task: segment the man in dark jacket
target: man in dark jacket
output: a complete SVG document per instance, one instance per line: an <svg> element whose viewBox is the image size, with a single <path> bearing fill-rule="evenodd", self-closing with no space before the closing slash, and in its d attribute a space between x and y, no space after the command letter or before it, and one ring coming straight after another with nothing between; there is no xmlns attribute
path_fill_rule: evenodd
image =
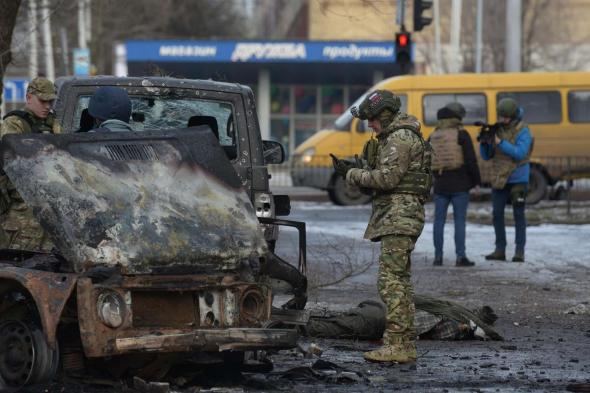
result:
<svg viewBox="0 0 590 393"><path fill-rule="evenodd" d="M456 266L474 266L473 262L466 257L465 240L466 214L469 201L469 190L480 184L480 174L471 137L463 127L462 120L465 114L465 109L459 102L453 102L440 109L437 114L438 122L435 130L429 138L434 151L432 170L434 177L434 192L435 212L433 232L435 251L434 266L441 266L443 262L443 247L444 227L449 204L453 204L453 213L455 228L455 238Z"/></svg>

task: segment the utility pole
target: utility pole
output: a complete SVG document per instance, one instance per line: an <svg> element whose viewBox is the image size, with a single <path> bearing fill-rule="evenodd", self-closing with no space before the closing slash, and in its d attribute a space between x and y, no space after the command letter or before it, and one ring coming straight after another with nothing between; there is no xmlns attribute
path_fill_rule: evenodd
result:
<svg viewBox="0 0 590 393"><path fill-rule="evenodd" d="M452 50L452 55L451 59L450 64L452 64L451 70L453 73L457 73L461 70L462 60L460 63L460 38L461 22L462 0L452 0L451 23L451 27L450 42Z"/></svg>
<svg viewBox="0 0 590 393"><path fill-rule="evenodd" d="M87 41L86 34L87 30L86 26L87 20L85 9L86 1L84 0L78 0L78 48L84 49L87 48Z"/></svg>
<svg viewBox="0 0 590 393"><path fill-rule="evenodd" d="M91 0L83 0L85 1L84 8L85 13L84 18L85 16L86 38L86 44L85 48L89 46L92 40L92 25L91 20L92 22L91 13L91 6L90 4Z"/></svg>
<svg viewBox="0 0 590 393"><path fill-rule="evenodd" d="M38 32L37 28L38 24L37 11L37 0L29 0L28 3L29 7L28 11L28 16L30 28L29 47L29 79L31 80L38 76Z"/></svg>
<svg viewBox="0 0 590 393"><path fill-rule="evenodd" d="M402 32L405 31L405 0L397 0L396 19L397 24L400 26Z"/></svg>
<svg viewBox="0 0 590 393"><path fill-rule="evenodd" d="M440 74L443 72L442 55L441 43L440 24L440 15L439 0L433 0L433 17L435 25L434 24L435 40L435 53L436 73Z"/></svg>
<svg viewBox="0 0 590 393"><path fill-rule="evenodd" d="M476 56L475 69L476 73L482 73L482 50L483 40L482 36L483 24L483 0L477 0L476 25Z"/></svg>
<svg viewBox="0 0 590 393"><path fill-rule="evenodd" d="M507 0L506 13L506 40L505 71L508 72L521 72L521 56L522 34L522 18L522 4L521 0Z"/></svg>
<svg viewBox="0 0 590 393"><path fill-rule="evenodd" d="M55 79L55 71L52 39L50 19L49 4L49 0L42 0L41 7L42 20L43 28L43 39L44 45L45 59L46 77L52 81L56 80Z"/></svg>

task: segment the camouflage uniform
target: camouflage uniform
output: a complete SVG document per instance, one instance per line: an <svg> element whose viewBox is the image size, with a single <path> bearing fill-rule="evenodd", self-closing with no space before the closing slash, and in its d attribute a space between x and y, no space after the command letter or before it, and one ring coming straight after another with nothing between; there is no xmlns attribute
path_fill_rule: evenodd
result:
<svg viewBox="0 0 590 393"><path fill-rule="evenodd" d="M381 241L381 251L378 284L380 296L387 306L387 324L384 340L385 346L394 351L405 354L412 360L416 358L413 290L410 278L410 254L424 226L424 204L431 185L430 167L431 159L431 150L420 134L420 124L415 117L402 113L395 113L387 109L380 112L379 117L383 130L377 137L376 149L367 148L365 151L375 150L374 157L366 157L369 164L366 168L352 168L346 174L346 180L349 184L373 190L373 205L372 214L365 233L365 238L375 241ZM398 361L395 356L382 361ZM370 358L365 354L367 360L377 360Z"/></svg>
<svg viewBox="0 0 590 393"><path fill-rule="evenodd" d="M0 236L0 248L21 249L35 251L49 251L53 246L48 236L34 217L32 211L26 204L13 184L3 171L0 177L0 221L2 229ZM0 137L10 134L43 133L61 133L61 127L51 112L45 119L36 116L31 109L25 107L20 111L9 113L5 118L0 128ZM47 101L56 99L56 92L53 83L44 78L36 78L28 85L27 92Z"/></svg>

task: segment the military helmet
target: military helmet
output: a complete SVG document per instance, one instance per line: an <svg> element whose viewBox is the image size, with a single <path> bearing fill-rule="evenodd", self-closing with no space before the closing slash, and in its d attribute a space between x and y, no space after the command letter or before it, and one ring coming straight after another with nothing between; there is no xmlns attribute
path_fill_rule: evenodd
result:
<svg viewBox="0 0 590 393"><path fill-rule="evenodd" d="M131 115L131 104L126 90L118 87L105 86L97 89L90 99L88 107L88 113L95 118L101 120L117 119L128 123Z"/></svg>
<svg viewBox="0 0 590 393"><path fill-rule="evenodd" d="M466 110L464 106L460 103L455 101L456 102L451 102L444 106L448 109L450 110L457 115L460 120L464 118L466 114Z"/></svg>
<svg viewBox="0 0 590 393"><path fill-rule="evenodd" d="M516 118L518 110L518 103L512 98L503 98L498 102L497 107L497 112L499 116L503 117L512 118Z"/></svg>
<svg viewBox="0 0 590 393"><path fill-rule="evenodd" d="M398 113L401 106L401 102L398 96L387 90L376 90L375 92L369 93L359 106L358 108L354 107L351 110L352 115L363 120L370 120L376 118L383 110L388 109L394 114Z"/></svg>
<svg viewBox="0 0 590 393"><path fill-rule="evenodd" d="M55 100L57 97L55 85L51 81L46 78L42 77L36 77L29 83L26 92L32 94L36 96L40 99L46 101Z"/></svg>

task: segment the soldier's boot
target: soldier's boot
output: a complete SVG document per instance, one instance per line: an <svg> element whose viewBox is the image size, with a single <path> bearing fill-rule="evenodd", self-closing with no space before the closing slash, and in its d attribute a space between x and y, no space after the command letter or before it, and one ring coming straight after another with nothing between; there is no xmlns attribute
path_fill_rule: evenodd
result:
<svg viewBox="0 0 590 393"><path fill-rule="evenodd" d="M496 249L495 251L490 254L486 255L485 258L487 260L495 260L504 261L506 260L505 251Z"/></svg>
<svg viewBox="0 0 590 393"><path fill-rule="evenodd" d="M512 259L512 262L524 262L524 250L516 250L514 255Z"/></svg>
<svg viewBox="0 0 590 393"><path fill-rule="evenodd" d="M417 354L415 345L386 344L378 349L364 353L363 356L365 360L372 362L383 362L406 363L416 362Z"/></svg>

